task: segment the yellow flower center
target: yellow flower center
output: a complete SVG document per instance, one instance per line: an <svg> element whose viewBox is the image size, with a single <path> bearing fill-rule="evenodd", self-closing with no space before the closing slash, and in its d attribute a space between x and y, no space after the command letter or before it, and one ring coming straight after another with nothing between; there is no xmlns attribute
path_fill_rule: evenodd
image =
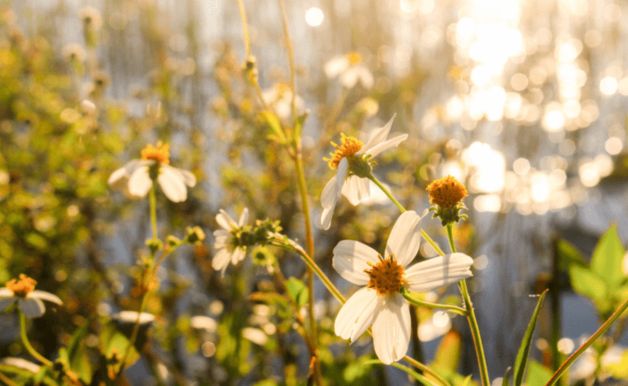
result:
<svg viewBox="0 0 628 386"><path fill-rule="evenodd" d="M141 159L146 160L151 160L155 161L160 164L169 164L169 158L170 154L169 149L169 144L159 141L156 145L149 144L144 147L141 151Z"/></svg>
<svg viewBox="0 0 628 386"><path fill-rule="evenodd" d="M35 289L37 282L33 279L24 274L20 274L18 278L9 280L6 284L6 288L13 292L15 296L21 297L25 297L31 292Z"/></svg>
<svg viewBox="0 0 628 386"><path fill-rule="evenodd" d="M468 195L467 191L464 185L452 176L448 176L443 178L435 180L428 185L427 189L430 203L437 205L443 208L451 208L455 206Z"/></svg>
<svg viewBox="0 0 628 386"><path fill-rule="evenodd" d="M353 51L346 54L346 57L350 65L355 65L361 63L362 59L362 57L360 53Z"/></svg>
<svg viewBox="0 0 628 386"><path fill-rule="evenodd" d="M376 290L379 296L384 296L391 295L399 292L402 286L408 285L404 277L404 268L393 258L391 257L387 259L382 259L376 264L371 266L371 268L365 271L369 276L370 278L367 286Z"/></svg>
<svg viewBox="0 0 628 386"><path fill-rule="evenodd" d="M343 158L350 157L354 155L362 148L363 144L360 140L352 136L347 136L343 133L341 133L341 143L339 144L332 142L331 143L335 150L330 153L329 158L324 158L324 160L328 162L329 167L332 169L336 169L338 165Z"/></svg>

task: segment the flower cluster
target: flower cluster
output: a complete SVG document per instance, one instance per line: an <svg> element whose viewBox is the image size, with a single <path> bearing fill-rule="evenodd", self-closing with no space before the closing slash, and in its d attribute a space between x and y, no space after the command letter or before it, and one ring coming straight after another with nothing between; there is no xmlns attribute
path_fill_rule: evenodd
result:
<svg viewBox="0 0 628 386"><path fill-rule="evenodd" d="M466 215L460 212L466 208L462 200L468 195L465 186L452 176L448 176L443 178L435 180L428 185L426 189L428 193L430 204L432 204L431 210L434 212L434 217L440 218L443 226L466 219Z"/></svg>
<svg viewBox="0 0 628 386"><path fill-rule="evenodd" d="M3 288L0 288L0 311L4 310L16 303L19 310L28 318L37 318L42 316L45 312L45 306L43 301L47 301L59 305L63 304L60 298L55 295L45 291L35 290L37 282L25 274L20 274L18 278L15 278L8 281Z"/></svg>

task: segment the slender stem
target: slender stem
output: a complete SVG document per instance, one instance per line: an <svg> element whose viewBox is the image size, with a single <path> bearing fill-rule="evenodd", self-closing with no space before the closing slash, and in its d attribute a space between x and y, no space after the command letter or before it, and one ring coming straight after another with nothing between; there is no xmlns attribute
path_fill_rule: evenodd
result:
<svg viewBox="0 0 628 386"><path fill-rule="evenodd" d="M26 318L23 312L18 308L18 311L20 323L20 332L21 340L23 344L26 349L30 354L30 355L36 359L44 365L48 367L52 367L53 363L37 351L31 344L28 337L27 333Z"/></svg>
<svg viewBox="0 0 628 386"><path fill-rule="evenodd" d="M622 303L598 329L594 334L590 337L564 361L546 384L545 386L550 386L554 385L580 355L584 353L587 348L593 344L595 340L605 333L612 325L628 308L628 299Z"/></svg>
<svg viewBox="0 0 628 386"><path fill-rule="evenodd" d="M447 304L436 303L425 301L419 298L417 293L412 292L405 288L402 288L401 291L402 296L410 303L416 306L429 308L436 309L444 309L457 314L464 316L468 314L466 309L461 307L456 306Z"/></svg>
<svg viewBox="0 0 628 386"><path fill-rule="evenodd" d="M446 386L450 386L450 383L445 379L429 367L413 358L406 355L403 358L403 360L420 370L425 374L426 374L437 380L439 384Z"/></svg>
<svg viewBox="0 0 628 386"><path fill-rule="evenodd" d="M9 377L0 372L0 381L5 383L8 386L17 386L17 383L13 382Z"/></svg>
<svg viewBox="0 0 628 386"><path fill-rule="evenodd" d="M487 386L491 385L485 353L479 327L472 302L465 279L464 279L459 282L460 293L461 292L467 312L467 319L472 335L478 365L480 372L480 376L482 385ZM446 227L450 246L452 253L456 253L456 248L453 236L453 224L449 223Z"/></svg>
<svg viewBox="0 0 628 386"><path fill-rule="evenodd" d="M157 240L158 229L157 226L157 219L156 188L156 181L153 181L152 187L149 192L149 205L150 219L152 236L152 240Z"/></svg>
<svg viewBox="0 0 628 386"><path fill-rule="evenodd" d="M246 12L243 0L238 0L238 4L240 15L242 27L242 32L244 44L245 53L245 57L248 59L251 55L250 41L250 37L248 29L248 24L247 19Z"/></svg>
<svg viewBox="0 0 628 386"><path fill-rule="evenodd" d="M285 43L288 55L289 64L290 72L290 87L292 92L291 99L291 113L293 123L296 117L296 71L294 55L294 51L292 43L290 36L288 25L288 21L284 0L278 0L279 6L281 11L282 19L282 23L284 38ZM294 136L298 136L298 134Z"/></svg>
<svg viewBox="0 0 628 386"><path fill-rule="evenodd" d="M379 187L384 194L395 204L400 211L402 213L406 211L405 207L401 204L385 186L372 174L371 173L368 177L375 185Z"/></svg>

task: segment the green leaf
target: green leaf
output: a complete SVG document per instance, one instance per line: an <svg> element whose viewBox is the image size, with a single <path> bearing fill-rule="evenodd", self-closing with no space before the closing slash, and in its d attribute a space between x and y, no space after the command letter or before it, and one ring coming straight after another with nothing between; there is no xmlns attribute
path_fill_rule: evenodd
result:
<svg viewBox="0 0 628 386"><path fill-rule="evenodd" d="M434 384L424 376L417 373L411 368L396 362L389 365L392 366L403 371L415 380L421 383L422 385L431 386ZM376 364L385 365L380 360L376 360L365 361L365 365L369 365Z"/></svg>
<svg viewBox="0 0 628 386"><path fill-rule="evenodd" d="M616 225L612 225L608 230L601 238L595 248L591 261L591 270L604 280L611 292L620 285L621 285L624 279L624 275L622 267L625 251L618 233Z"/></svg>
<svg viewBox="0 0 628 386"><path fill-rule="evenodd" d="M603 302L607 297L608 290L605 281L595 273L588 269L588 268L576 265L571 265L568 270L571 284L575 292L580 295L591 299L596 305L600 302Z"/></svg>
<svg viewBox="0 0 628 386"><path fill-rule="evenodd" d="M262 111L260 114L262 118L267 124L272 133L271 138L279 143L286 143L286 138L279 119L273 112L269 111Z"/></svg>
<svg viewBox="0 0 628 386"><path fill-rule="evenodd" d="M623 380L628 380L628 350L624 350L619 360L619 361L609 364L605 366L607 371L615 378Z"/></svg>
<svg viewBox="0 0 628 386"><path fill-rule="evenodd" d="M510 377L511 379L512 371L513 371L512 367L509 366L506 370L503 377L502 385L505 386L510 386L511 384Z"/></svg>
<svg viewBox="0 0 628 386"><path fill-rule="evenodd" d="M540 364L539 362L533 360L529 362L526 382L528 386L537 386L545 385L549 380L552 376L552 371L546 367Z"/></svg>
<svg viewBox="0 0 628 386"><path fill-rule="evenodd" d="M462 341L459 333L450 330L443 338L437 349L432 365L448 373L455 373L457 370L460 358Z"/></svg>
<svg viewBox="0 0 628 386"><path fill-rule="evenodd" d="M565 268L569 267L573 264L584 266L585 264L585 260L583 256L579 250L572 244L565 240L558 240L558 254L560 261L561 265Z"/></svg>
<svg viewBox="0 0 628 386"><path fill-rule="evenodd" d="M300 280L294 277L290 277L286 282L286 288L291 299L299 306L305 305L308 301L309 297L308 290L305 284Z"/></svg>
<svg viewBox="0 0 628 386"><path fill-rule="evenodd" d="M548 290L546 289L540 296L526 329L519 348L514 365L514 385L519 386L522 384L528 358L531 342L539 313Z"/></svg>

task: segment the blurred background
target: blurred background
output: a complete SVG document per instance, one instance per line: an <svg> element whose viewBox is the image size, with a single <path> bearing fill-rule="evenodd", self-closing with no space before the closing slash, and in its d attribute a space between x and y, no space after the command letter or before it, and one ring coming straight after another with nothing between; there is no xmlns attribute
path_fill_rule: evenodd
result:
<svg viewBox="0 0 628 386"><path fill-rule="evenodd" d="M467 183L470 220L458 232L460 248L475 257L475 276L471 284L492 376L501 376L511 364L539 292L548 286L553 288L538 325L532 356L547 367L577 347L582 337L592 334L608 311L570 288L570 276L560 260L567 239L588 261L601 234L614 223L622 240L628 239L628 153L625 149L628 119L628 3L620 1L414 0L305 0L286 3L297 63L297 89L300 110L309 112L303 138L308 182L316 219L320 214L319 191L332 174L323 160L341 133L354 134L383 124L395 113L393 132L407 132L410 138L396 150L383 156L375 171L405 205L421 211L428 206L424 188L432 179L450 174ZM289 153L271 140L252 91L243 78L244 49L238 3L225 0L147 0L71 1L27 0L1 2L0 72L0 283L23 271L38 280L41 288L63 297L66 307L35 322L34 339L49 354L66 341L75 327L87 325L94 343L101 325L119 311L138 307L134 291L135 264L149 231L146 201L130 201L105 185L110 172L138 155L144 144L160 139L171 144L173 165L192 171L200 181L185 203L173 204L159 196L160 229L180 235L186 225L200 225L209 234L216 226L213 217L220 207L234 215L247 206L257 218L278 218L288 236L305 239ZM293 384L306 373L308 354L279 305L267 300L274 287L262 255L228 271L224 278L211 270L211 237L206 246L185 249L160 269L161 288L147 308L155 316L151 353L131 369L131 381L150 377L180 384ZM252 47L265 99L283 120L290 98L288 63L277 2L246 1ZM381 384L399 384L402 374L395 370L356 365L371 352L368 337L349 347L333 336L333 322L338 306L317 282L317 309L322 328L323 364L338 385L376 378ZM343 199L329 231L316 230L317 261L337 280L331 269L331 248L347 237L381 247L397 214L395 207L375 199L372 206L352 207ZM473 350L464 320L422 310L419 332L425 362L432 361L447 336L458 343L455 368L464 375L475 372ZM0 355L20 355L11 316L0 316ZM287 276L301 277L305 268L292 257L271 250ZM425 229L446 245L437 220L428 220ZM346 295L355 288L340 279L337 283ZM428 258L436 253L425 245L420 254ZM592 372L571 376L591 380ZM614 343L621 344L621 327Z"/></svg>

